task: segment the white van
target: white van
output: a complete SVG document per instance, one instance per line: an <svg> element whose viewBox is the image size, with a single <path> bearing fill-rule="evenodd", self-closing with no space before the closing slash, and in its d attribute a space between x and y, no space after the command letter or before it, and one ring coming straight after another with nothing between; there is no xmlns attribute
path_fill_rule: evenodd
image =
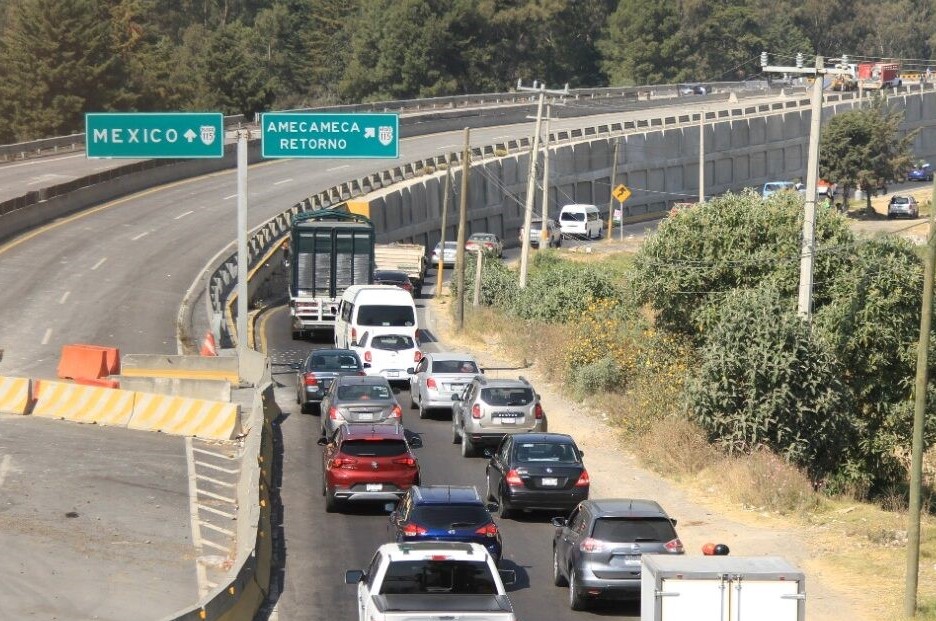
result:
<svg viewBox="0 0 936 621"><path fill-rule="evenodd" d="M359 338L367 331L373 334L406 334L418 342L416 308L411 294L405 290L394 285L354 285L346 289L338 305L335 327L335 347L340 348L349 348L357 344Z"/></svg>
<svg viewBox="0 0 936 621"><path fill-rule="evenodd" d="M588 239L601 238L603 231L603 223L598 209L595 205L581 204L570 204L562 207L559 218L560 230L563 237L583 237Z"/></svg>

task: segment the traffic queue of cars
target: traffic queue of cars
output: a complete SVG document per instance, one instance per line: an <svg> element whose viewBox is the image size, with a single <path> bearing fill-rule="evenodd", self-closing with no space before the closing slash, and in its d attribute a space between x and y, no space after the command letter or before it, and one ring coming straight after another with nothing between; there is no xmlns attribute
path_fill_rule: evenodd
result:
<svg viewBox="0 0 936 621"><path fill-rule="evenodd" d="M569 606L576 611L593 599L634 599L640 596L640 558L641 553L683 554L674 521L655 502L639 499L589 500L590 479L582 452L571 435L548 432L548 421L538 394L528 379L490 379L473 356L459 352L420 352L414 310L393 292L402 290L390 285L352 287L341 301L335 348L312 351L304 362L296 365L297 399L303 412L319 409L323 460L321 489L327 513L339 511L349 503L379 502L388 510L387 537L393 546L376 554L371 566L421 544L428 553L420 564L421 580L444 571L459 573L460 553L477 568L487 564L477 554L489 557L496 568L508 544L495 518L506 520L520 512L541 511L553 518L553 583L569 587ZM419 436L408 432L392 383L405 384L421 419L440 418L452 424L452 438L465 458L483 452L487 458L483 496L475 486L423 485L419 461L413 449L420 447ZM360 589L376 576L362 571L349 573ZM418 583L406 585L407 593L424 593ZM436 612L443 616L462 611L444 607ZM458 597L448 602L458 608Z"/></svg>

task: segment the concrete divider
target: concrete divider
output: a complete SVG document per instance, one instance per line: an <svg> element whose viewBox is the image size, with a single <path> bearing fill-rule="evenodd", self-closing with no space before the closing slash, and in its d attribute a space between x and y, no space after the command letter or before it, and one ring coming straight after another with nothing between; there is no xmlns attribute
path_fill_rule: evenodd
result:
<svg viewBox="0 0 936 621"><path fill-rule="evenodd" d="M231 383L226 380L200 379L157 377L116 376L115 378L124 389L141 392L172 395L191 398L227 402L231 402Z"/></svg>
<svg viewBox="0 0 936 621"><path fill-rule="evenodd" d="M239 385L240 379L237 357L231 356L205 357L194 356L140 354L131 354L123 357L122 364L122 377L155 377L227 381L234 385Z"/></svg>
<svg viewBox="0 0 936 621"><path fill-rule="evenodd" d="M225 440L233 438L241 432L239 409L237 404L148 393L136 393L132 414L127 425L131 429L156 431L177 435L196 436L202 438Z"/></svg>
<svg viewBox="0 0 936 621"><path fill-rule="evenodd" d="M0 412L11 414L27 414L32 401L31 396L31 380L27 378L10 377L0 376Z"/></svg>
<svg viewBox="0 0 936 621"><path fill-rule="evenodd" d="M126 426L131 417L134 407L135 393L131 391L42 380L38 392L38 398L32 412L33 416L64 419L77 422L119 426Z"/></svg>

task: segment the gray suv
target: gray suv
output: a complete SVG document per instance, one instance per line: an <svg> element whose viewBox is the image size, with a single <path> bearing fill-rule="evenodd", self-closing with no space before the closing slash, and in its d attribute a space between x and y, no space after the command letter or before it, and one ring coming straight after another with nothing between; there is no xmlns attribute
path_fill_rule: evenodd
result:
<svg viewBox="0 0 936 621"><path fill-rule="evenodd" d="M483 376L475 376L462 393L453 395L453 443L461 443L461 454L466 457L474 456L479 448L492 448L497 446L506 435L523 432L547 432L547 421L541 405L539 396L525 378L512 379L489 379Z"/></svg>
<svg viewBox="0 0 936 621"><path fill-rule="evenodd" d="M652 500L634 499L583 500L570 514L568 518L555 518L551 521L556 528L553 543L553 577L555 586L569 586L569 602L571 610L582 610L590 599L639 599L641 592L641 554L684 554L683 546L675 531L676 520L669 517L659 504Z"/></svg>
<svg viewBox="0 0 936 621"><path fill-rule="evenodd" d="M531 221L531 247L535 248L539 248L542 240L546 242L547 247L561 247L562 243L562 237L559 226L553 219L545 219L545 225L546 229L545 236L545 240L543 231L544 221L542 218L536 218ZM519 240L522 245L523 239L523 228L521 228L519 234Z"/></svg>

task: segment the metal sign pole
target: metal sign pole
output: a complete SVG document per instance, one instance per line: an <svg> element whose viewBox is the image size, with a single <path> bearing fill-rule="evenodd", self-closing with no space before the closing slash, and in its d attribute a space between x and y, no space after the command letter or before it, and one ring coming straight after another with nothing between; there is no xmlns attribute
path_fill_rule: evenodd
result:
<svg viewBox="0 0 936 621"><path fill-rule="evenodd" d="M248 312L248 279L247 204L247 142L250 131L244 130L238 132L237 155L237 223L238 255L237 264L238 268L237 285L237 350L245 350L248 346L247 338Z"/></svg>

